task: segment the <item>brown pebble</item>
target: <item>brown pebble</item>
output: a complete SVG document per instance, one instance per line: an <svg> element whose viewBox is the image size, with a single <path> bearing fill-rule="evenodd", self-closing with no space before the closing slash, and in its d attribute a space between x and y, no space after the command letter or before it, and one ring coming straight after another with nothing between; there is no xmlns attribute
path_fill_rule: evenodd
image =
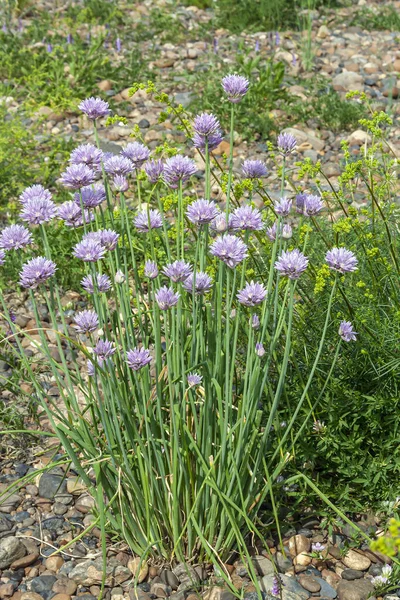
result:
<svg viewBox="0 0 400 600"><path fill-rule="evenodd" d="M15 570L29 566L35 562L38 559L39 555L38 553L32 553L14 561L11 565L11 570Z"/></svg>
<svg viewBox="0 0 400 600"><path fill-rule="evenodd" d="M316 592L320 591L321 587L320 583L310 576L300 576L299 578L299 582L304 589L312 593L316 593Z"/></svg>
<svg viewBox="0 0 400 600"><path fill-rule="evenodd" d="M14 592L14 585L11 583L5 583L0 585L0 598L4 598L12 596Z"/></svg>
<svg viewBox="0 0 400 600"><path fill-rule="evenodd" d="M22 592L18 591L16 591L13 595L10 600L20 600L21 598Z"/></svg>
<svg viewBox="0 0 400 600"><path fill-rule="evenodd" d="M71 596L67 594L63 593L59 593L61 594L57 594L53 596L52 595L52 599L54 598L56 600L71 600Z"/></svg>
<svg viewBox="0 0 400 600"><path fill-rule="evenodd" d="M226 570L229 574L232 574L235 569L235 566L233 565L228 564L224 564L224 566Z"/></svg>
<svg viewBox="0 0 400 600"><path fill-rule="evenodd" d="M64 561L61 556L50 556L47 560L46 558L45 565L46 567L49 571L58 572L64 563Z"/></svg>
<svg viewBox="0 0 400 600"><path fill-rule="evenodd" d="M43 600L42 596L40 594L30 591L22 592L20 600Z"/></svg>
<svg viewBox="0 0 400 600"><path fill-rule="evenodd" d="M149 577L152 579L158 575L158 569L156 567L152 566L150 566L149 569Z"/></svg>
<svg viewBox="0 0 400 600"><path fill-rule="evenodd" d="M72 580L66 577L60 577L54 584L51 590L58 595L62 594L67 595L72 595L76 592L77 584Z"/></svg>

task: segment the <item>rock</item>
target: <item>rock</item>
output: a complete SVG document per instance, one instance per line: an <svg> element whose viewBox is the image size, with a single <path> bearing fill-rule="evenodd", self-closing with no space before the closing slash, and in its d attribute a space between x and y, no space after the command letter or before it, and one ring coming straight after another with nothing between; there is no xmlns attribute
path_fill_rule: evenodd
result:
<svg viewBox="0 0 400 600"><path fill-rule="evenodd" d="M320 587L320 596L326 599L333 599L337 597L337 593L335 589L326 581L322 578L315 578L316 582L319 583Z"/></svg>
<svg viewBox="0 0 400 600"><path fill-rule="evenodd" d="M75 594L77 587L76 583L72 580L65 577L61 577L53 584L52 591L58 594L72 595Z"/></svg>
<svg viewBox="0 0 400 600"><path fill-rule="evenodd" d="M141 560L140 557L136 557L130 560L129 559L127 566L128 568L137 580L138 583L142 583L146 578L148 574L148 566L146 562Z"/></svg>
<svg viewBox="0 0 400 600"><path fill-rule="evenodd" d="M282 588L282 600L293 600L296 598L299 600L306 600L310 597L310 593L306 590L300 584L295 578L284 575L280 576L283 585ZM265 592L269 592L272 588L273 583L274 575L267 575L262 578L260 582L260 586L261 590Z"/></svg>
<svg viewBox="0 0 400 600"><path fill-rule="evenodd" d="M169 586L174 590L178 590L177 589L179 585L179 581L175 574L170 570L169 569L165 569L161 572L160 577L162 582ZM151 572L150 574L151 577ZM150 570L151 571L151 567Z"/></svg>
<svg viewBox="0 0 400 600"><path fill-rule="evenodd" d="M95 500L89 495L88 494L84 494L78 498L75 504L75 508L80 512L85 514L89 512L95 505Z"/></svg>
<svg viewBox="0 0 400 600"><path fill-rule="evenodd" d="M323 39L328 38L326 37L330 36L330 30L325 25L321 25L318 30L317 35L318 38Z"/></svg>
<svg viewBox="0 0 400 600"><path fill-rule="evenodd" d="M30 583L31 585L31 590L36 593L40 594L45 600L50 595L52 591L52 587L57 579L54 575L40 575L40 576L33 578Z"/></svg>
<svg viewBox="0 0 400 600"><path fill-rule="evenodd" d="M146 129L150 127L150 122L146 119L141 119L138 123L139 128L144 129Z"/></svg>
<svg viewBox="0 0 400 600"><path fill-rule="evenodd" d="M348 71L343 71L343 72L335 76L332 81L333 89L337 91L364 91L363 77L359 74L354 72Z"/></svg>
<svg viewBox="0 0 400 600"><path fill-rule="evenodd" d="M339 600L367 600L367 598L373 594L374 588L372 584L368 580L364 579L360 580L350 581L343 580L338 584L337 592Z"/></svg>
<svg viewBox="0 0 400 600"><path fill-rule="evenodd" d="M55 555L57 556L50 556L50 557L46 559L45 564L46 568L50 571L58 572L64 563L63 557Z"/></svg>
<svg viewBox="0 0 400 600"><path fill-rule="evenodd" d="M360 129L355 131L347 138L348 143L351 145L358 145L360 146L365 144L366 143L371 143L371 136L366 132Z"/></svg>
<svg viewBox="0 0 400 600"><path fill-rule="evenodd" d="M200 578L193 567L185 563L179 563L176 567L172 569L173 574L176 576L180 583L180 584L184 584L188 588L198 584L200 582Z"/></svg>
<svg viewBox="0 0 400 600"><path fill-rule="evenodd" d="M304 575L305 576L300 576L298 579L299 583L301 584L303 588L312 593L316 593L317 592L321 589L321 586L319 582L313 577L308 576Z"/></svg>
<svg viewBox="0 0 400 600"><path fill-rule="evenodd" d="M312 561L312 557L308 554L305 552L301 552L301 553L297 555L294 559L293 564L295 565L302 566L306 566L310 565Z"/></svg>
<svg viewBox="0 0 400 600"><path fill-rule="evenodd" d="M209 587L205 592L203 596L204 600L235 600L236 596L229 590L218 586ZM172 600L172 596L171 599Z"/></svg>
<svg viewBox="0 0 400 600"><path fill-rule="evenodd" d="M67 490L67 483L64 476L65 475L53 473L45 473L40 477L39 486L39 496L43 498L52 499L54 498L56 494L65 493Z"/></svg>
<svg viewBox="0 0 400 600"><path fill-rule="evenodd" d="M21 496L17 494L13 494L0 501L0 508L1 512L6 513L10 513L21 504L22 500Z"/></svg>
<svg viewBox="0 0 400 600"><path fill-rule="evenodd" d="M275 573L275 568L271 560L261 555L255 555L252 560L258 574L262 576L270 575Z"/></svg>
<svg viewBox="0 0 400 600"><path fill-rule="evenodd" d="M98 82L97 86L100 91L108 91L112 89L112 82L109 80L103 80L99 82Z"/></svg>
<svg viewBox="0 0 400 600"><path fill-rule="evenodd" d="M102 580L103 565L102 564L102 559L101 557L94 560L85 560L79 563L73 568L69 574L69 577L79 584L86 586L100 584ZM114 559L109 559L107 562L106 573L106 586L118 585L131 578L132 574L128 568L121 565Z"/></svg>
<svg viewBox="0 0 400 600"><path fill-rule="evenodd" d="M273 559L277 567L278 572L280 573L284 573L290 569L293 565L292 559L286 555L284 555L280 552L278 552L274 555Z"/></svg>
<svg viewBox="0 0 400 600"><path fill-rule="evenodd" d="M9 532L12 530L13 525L11 521L4 515L0 515L0 538L3 537L7 537Z"/></svg>
<svg viewBox="0 0 400 600"><path fill-rule="evenodd" d="M303 131L296 128L295 128L290 127L283 130L282 129L282 133L286 133L294 136L298 143L299 144L305 143L308 141L308 137L307 133Z"/></svg>
<svg viewBox="0 0 400 600"><path fill-rule="evenodd" d="M14 584L12 583L7 583L3 584L0 584L0 597L1 599L12 596L14 592Z"/></svg>
<svg viewBox="0 0 400 600"><path fill-rule="evenodd" d="M12 563L18 559L23 557L26 553L26 549L22 542L18 538L12 537L7 537L0 540L0 570L8 568Z"/></svg>
<svg viewBox="0 0 400 600"><path fill-rule="evenodd" d="M43 597L39 594L32 591L22 592L20 600L43 600Z"/></svg>
<svg viewBox="0 0 400 600"><path fill-rule="evenodd" d="M71 600L71 595L63 593L59 593L51 597L51 600Z"/></svg>
<svg viewBox="0 0 400 600"><path fill-rule="evenodd" d="M371 564L371 562L369 558L360 552L350 549L342 560L343 564L347 567L351 569L362 571L367 570Z"/></svg>
<svg viewBox="0 0 400 600"><path fill-rule="evenodd" d="M165 598L170 595L170 587L163 583L158 581L155 582L151 584L150 592L156 596L160 598Z"/></svg>
<svg viewBox="0 0 400 600"><path fill-rule="evenodd" d="M350 581L363 578L364 576L364 572L353 569L347 568L342 571L341 575L342 579Z"/></svg>
<svg viewBox="0 0 400 600"><path fill-rule="evenodd" d="M301 553L305 553L310 551L311 543L307 537L303 535L295 535L289 539L288 545L289 549L290 555L294 557Z"/></svg>
<svg viewBox="0 0 400 600"><path fill-rule="evenodd" d="M39 552L35 550L35 552L30 553L21 558L14 561L11 565L11 569L16 570L20 569L21 568L25 568L36 562L39 556Z"/></svg>
<svg viewBox="0 0 400 600"><path fill-rule="evenodd" d="M129 590L129 596L130 600L151 600L151 598L149 594L138 587L131 587Z"/></svg>

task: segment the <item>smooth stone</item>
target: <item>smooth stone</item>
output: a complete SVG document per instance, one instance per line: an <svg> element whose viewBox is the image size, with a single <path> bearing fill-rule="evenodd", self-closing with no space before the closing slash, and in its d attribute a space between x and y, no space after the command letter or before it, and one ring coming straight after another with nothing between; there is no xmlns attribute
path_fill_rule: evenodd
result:
<svg viewBox="0 0 400 600"><path fill-rule="evenodd" d="M333 599L337 597L337 592L325 579L321 578L315 578L318 584L319 582L320 586L320 596L324 598L326 598Z"/></svg>
<svg viewBox="0 0 400 600"><path fill-rule="evenodd" d="M18 559L11 564L11 569L16 570L23 568L25 568L36 562L39 556L39 552L37 550L34 552L30 553L19 559Z"/></svg>
<svg viewBox="0 0 400 600"><path fill-rule="evenodd" d="M342 571L341 575L342 579L350 581L363 578L364 576L364 572L353 569L347 568Z"/></svg>
<svg viewBox="0 0 400 600"><path fill-rule="evenodd" d="M146 562L141 560L140 557L136 557L130 560L129 559L127 566L128 568L137 580L138 583L142 583L146 578L148 574L148 566Z"/></svg>
<svg viewBox="0 0 400 600"><path fill-rule="evenodd" d="M296 556L293 561L294 565L303 566L301 567L306 567L311 564L312 560L312 558L309 554L305 552L302 552Z"/></svg>
<svg viewBox="0 0 400 600"><path fill-rule="evenodd" d="M286 575L281 575L280 578L282 582L282 600L292 600L296 597L302 600L306 600L310 597L310 593L302 587L300 583L294 578ZM269 593L272 588L274 580L275 575L267 575L262 578L260 582L260 587L262 591Z"/></svg>
<svg viewBox="0 0 400 600"><path fill-rule="evenodd" d="M87 586L95 585L101 583L103 574L103 568L102 559L101 557L94 560L85 560L75 565L69 574L69 577L79 584ZM107 563L106 572L106 585L109 586L117 584L118 585L132 577L131 571L126 567L122 566L119 562L114 559L110 559Z"/></svg>
<svg viewBox="0 0 400 600"><path fill-rule="evenodd" d="M10 531L12 529L13 525L9 518L4 515L0 515L0 534L2 533L6 533Z"/></svg>
<svg viewBox="0 0 400 600"><path fill-rule="evenodd" d="M72 595L76 592L77 584L72 580L65 577L61 577L53 584L52 591L57 594L61 594Z"/></svg>
<svg viewBox="0 0 400 600"><path fill-rule="evenodd" d="M255 555L252 560L255 567L259 575L263 576L270 575L275 573L275 568L271 560L261 555Z"/></svg>
<svg viewBox="0 0 400 600"><path fill-rule="evenodd" d="M51 473L44 473L41 477L39 483L39 496L43 498L52 499L54 498L56 494L61 494L67 492L67 484L64 475L62 475Z"/></svg>
<svg viewBox="0 0 400 600"><path fill-rule="evenodd" d="M11 512L21 504L22 500L21 496L17 494L12 494L5 499L1 501L0 502L0 510L4 513L9 513Z"/></svg>
<svg viewBox="0 0 400 600"><path fill-rule="evenodd" d="M169 569L165 569L161 572L160 577L162 582L169 586L174 590L178 590L177 589L179 585L179 581L175 574L170 570Z"/></svg>
<svg viewBox="0 0 400 600"><path fill-rule="evenodd" d="M363 554L350 549L342 559L343 564L348 568L363 571L367 570L370 566L371 562L369 558Z"/></svg>
<svg viewBox="0 0 400 600"><path fill-rule="evenodd" d="M339 582L337 589L337 593L339 600L366 600L372 595L374 591L374 587L368 580L364 579L349 581L343 580Z"/></svg>
<svg viewBox="0 0 400 600"><path fill-rule="evenodd" d="M315 578L303 575L298 578L299 583L308 591L312 593L320 592L321 586L320 584Z"/></svg>
<svg viewBox="0 0 400 600"><path fill-rule="evenodd" d="M277 552L274 556L273 559L277 567L278 572L280 573L284 573L291 569L293 565L293 563L292 559L288 556L283 555L281 552Z"/></svg>
<svg viewBox="0 0 400 600"><path fill-rule="evenodd" d="M43 597L52 591L52 588L57 579L55 575L42 575L32 579L30 583L32 591L41 594Z"/></svg>
<svg viewBox="0 0 400 600"><path fill-rule="evenodd" d="M11 537L7 537L0 540L0 569L5 569L9 567L15 561L23 557L26 553L26 549L24 545L19 538Z"/></svg>

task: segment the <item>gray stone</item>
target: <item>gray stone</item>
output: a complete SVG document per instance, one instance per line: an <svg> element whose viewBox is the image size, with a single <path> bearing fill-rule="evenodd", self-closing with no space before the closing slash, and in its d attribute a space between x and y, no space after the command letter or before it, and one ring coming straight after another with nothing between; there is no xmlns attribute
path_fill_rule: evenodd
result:
<svg viewBox="0 0 400 600"><path fill-rule="evenodd" d="M64 475L61 475L53 473L44 473L41 477L39 483L39 495L43 498L53 499L56 495L66 493L67 491L67 484Z"/></svg>
<svg viewBox="0 0 400 600"><path fill-rule="evenodd" d="M321 597L326 598L333 599L337 597L337 593L336 591L325 579L315 577L315 581L320 584L320 591L319 593Z"/></svg>
<svg viewBox="0 0 400 600"><path fill-rule="evenodd" d="M363 578L365 574L361 571L356 570L347 568L342 571L341 575L342 579L350 581Z"/></svg>
<svg viewBox="0 0 400 600"><path fill-rule="evenodd" d="M69 577L77 583L87 586L98 585L102 580L103 568L102 559L101 557L94 560L85 560L75 565L69 574ZM106 586L118 585L132 577L132 573L128 568L121 565L117 560L112 558L107 561L106 572Z"/></svg>
<svg viewBox="0 0 400 600"><path fill-rule="evenodd" d="M21 504L22 498L17 494L13 494L0 501L0 511L4 513L9 513L11 512Z"/></svg>
<svg viewBox="0 0 400 600"><path fill-rule="evenodd" d="M175 575L181 584L185 584L189 587L199 584L200 580L198 575L193 567L186 563L179 563L176 567L172 569L173 574Z"/></svg>
<svg viewBox="0 0 400 600"><path fill-rule="evenodd" d="M363 82L363 77L359 74L355 72L348 71L344 71L333 78L332 83L334 89L338 91L363 91L364 87Z"/></svg>
<svg viewBox="0 0 400 600"><path fill-rule="evenodd" d="M9 567L14 561L23 557L26 553L26 549L24 545L18 538L12 537L5 537L0 542L0 569L5 569Z"/></svg>
<svg viewBox="0 0 400 600"><path fill-rule="evenodd" d="M179 581L177 577L171 570L167 569L166 569L161 572L161 573L160 577L162 582L167 585L171 587L173 590L177 590L177 589L179 585Z"/></svg>
<svg viewBox="0 0 400 600"><path fill-rule="evenodd" d="M339 600L366 600L373 593L374 589L373 585L368 580L364 579L352 581L341 580L337 588L337 593Z"/></svg>
<svg viewBox="0 0 400 600"><path fill-rule="evenodd" d="M261 555L257 555L253 557L253 563L259 575L263 576L270 575L275 573L275 568L271 560Z"/></svg>
<svg viewBox="0 0 400 600"><path fill-rule="evenodd" d="M38 577L33 578L30 583L31 585L31 590L36 593L40 594L45 600L52 591L53 586L57 580L57 577L53 575L43 575Z"/></svg>
<svg viewBox="0 0 400 600"><path fill-rule="evenodd" d="M280 578L282 582L282 600L293 600L296 598L299 600L306 600L310 597L310 593L302 587L298 581L295 578L284 575L281 575ZM262 578L260 582L260 587L262 591L266 592L270 592L272 588L274 579L274 575L267 575Z"/></svg>
<svg viewBox="0 0 400 600"><path fill-rule="evenodd" d="M288 556L287 555L283 555L281 552L277 552L274 556L274 561L277 567L279 573L284 573L290 569L293 565L292 559Z"/></svg>
<svg viewBox="0 0 400 600"><path fill-rule="evenodd" d="M0 514L0 534L4 533L8 533L12 528L13 526L10 520L5 516Z"/></svg>

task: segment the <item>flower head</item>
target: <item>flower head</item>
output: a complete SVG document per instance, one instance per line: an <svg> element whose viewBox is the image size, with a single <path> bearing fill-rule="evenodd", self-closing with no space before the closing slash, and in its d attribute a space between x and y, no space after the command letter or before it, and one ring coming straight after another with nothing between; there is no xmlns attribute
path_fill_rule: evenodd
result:
<svg viewBox="0 0 400 600"><path fill-rule="evenodd" d="M308 265L308 258L304 256L302 252L297 249L290 251L283 251L281 255L275 263L275 267L280 273L283 276L293 280L299 278L301 274L305 271Z"/></svg>
<svg viewBox="0 0 400 600"><path fill-rule="evenodd" d="M128 190L129 186L128 180L122 175L115 175L112 182L114 190L118 192L125 192Z"/></svg>
<svg viewBox="0 0 400 600"><path fill-rule="evenodd" d="M187 291L191 293L193 292L193 285L194 287L194 292L199 295L203 294L211 290L212 284L212 279L207 273L199 271L194 275L193 273L188 276L183 283L183 288Z"/></svg>
<svg viewBox="0 0 400 600"><path fill-rule="evenodd" d="M124 283L126 279L125 274L121 271L123 270L118 269L115 274L115 278L114 279L115 283L120 284Z"/></svg>
<svg viewBox="0 0 400 600"><path fill-rule="evenodd" d="M293 233L293 232L292 228L290 224L284 224L282 230L282 238L285 239L289 239L292 237Z"/></svg>
<svg viewBox="0 0 400 600"><path fill-rule="evenodd" d="M292 134L288 133L279 133L277 140L277 146L280 153L285 156L289 155L293 152L297 145L297 140Z"/></svg>
<svg viewBox="0 0 400 600"><path fill-rule="evenodd" d="M32 235L28 229L21 225L15 224L16 225L11 225L3 229L0 233L0 248L7 250L17 250L23 248L32 243Z"/></svg>
<svg viewBox="0 0 400 600"><path fill-rule="evenodd" d="M88 116L89 119L95 120L101 117L105 117L109 115L111 111L107 102L97 97L91 97L86 99L79 104L79 109Z"/></svg>
<svg viewBox="0 0 400 600"><path fill-rule="evenodd" d="M189 386L190 387L194 387L201 384L202 382L203 377L197 373L196 372L192 372L187 375L187 382Z"/></svg>
<svg viewBox="0 0 400 600"><path fill-rule="evenodd" d="M311 544L311 550L314 552L321 552L325 549L325 545L319 542L318 542Z"/></svg>
<svg viewBox="0 0 400 600"><path fill-rule="evenodd" d="M229 101L233 103L238 103L245 96L248 91L249 87L249 81L245 77L234 74L225 76L222 80L222 86L224 91L227 96Z"/></svg>
<svg viewBox="0 0 400 600"><path fill-rule="evenodd" d="M154 279L158 276L159 272L156 262L148 260L145 264L144 272L145 276L149 278L150 279Z"/></svg>
<svg viewBox="0 0 400 600"><path fill-rule="evenodd" d="M41 284L54 275L57 267L54 262L43 257L31 258L27 263L24 264L20 273L20 285L25 288L35 289Z"/></svg>
<svg viewBox="0 0 400 600"><path fill-rule="evenodd" d="M255 344L255 352L257 356L261 358L261 357L265 355L265 349L262 343L259 342Z"/></svg>
<svg viewBox="0 0 400 600"><path fill-rule="evenodd" d="M77 205L75 201L67 201L62 204L58 206L57 215L59 219L63 220L65 225L69 227L77 227L83 225L83 222L88 223L94 220L95 217L93 213L86 209L84 209L83 214L81 207Z"/></svg>
<svg viewBox="0 0 400 600"><path fill-rule="evenodd" d="M25 204L29 200L35 199L42 200L51 200L52 196L50 191L45 189L42 185L38 184L29 187L25 189L19 197L21 204Z"/></svg>
<svg viewBox="0 0 400 600"><path fill-rule="evenodd" d="M132 163L129 159L124 156L120 155L115 155L104 160L104 168L105 172L113 177L117 176L115 175L125 176L133 171L133 167Z"/></svg>
<svg viewBox="0 0 400 600"><path fill-rule="evenodd" d="M218 237L210 247L210 253L218 258L226 264L229 268L234 268L247 257L247 246L241 239L233 235L227 234L226 235Z"/></svg>
<svg viewBox="0 0 400 600"><path fill-rule="evenodd" d="M272 596L276 596L279 597L280 595L282 584L281 580L279 576L280 575L274 575L272 584L271 593Z"/></svg>
<svg viewBox="0 0 400 600"><path fill-rule="evenodd" d="M91 184L95 181L96 176L94 171L85 164L80 163L78 164L71 164L61 176L60 180L63 185L67 188L72 189L80 189Z"/></svg>
<svg viewBox="0 0 400 600"><path fill-rule="evenodd" d="M99 234L100 240L101 245L105 247L107 251L111 251L115 249L117 245L120 235L113 230L109 229L99 230L97 233Z"/></svg>
<svg viewBox="0 0 400 600"><path fill-rule="evenodd" d="M75 193L74 198L75 203L79 206L83 205L84 208L89 209L95 208L101 204L106 198L106 191L104 185L101 183L96 183L96 184L87 186L81 188L79 192Z"/></svg>
<svg viewBox="0 0 400 600"><path fill-rule="evenodd" d="M46 198L41 199L39 198L33 198L28 200L22 205L22 209L20 215L21 219L32 225L42 224L49 221L56 216L56 206L53 201Z"/></svg>
<svg viewBox="0 0 400 600"><path fill-rule="evenodd" d="M273 223L273 225L267 228L266 231L267 236L271 242L274 242L276 240L278 223L277 221Z"/></svg>
<svg viewBox="0 0 400 600"><path fill-rule="evenodd" d="M202 113L195 117L193 127L194 131L194 135L192 139L194 146L203 150L207 147L211 150L217 147L221 142L223 138L218 119L214 115L206 113Z"/></svg>
<svg viewBox="0 0 400 600"><path fill-rule="evenodd" d="M152 358L151 358L149 350L144 348L135 348L131 350L128 350L126 354L127 361L126 361L128 365L132 370L137 371L143 368L151 362Z"/></svg>
<svg viewBox="0 0 400 600"><path fill-rule="evenodd" d="M305 193L301 193L296 195L296 211L301 214L305 213L304 212L305 201L307 197L307 194Z"/></svg>
<svg viewBox="0 0 400 600"><path fill-rule="evenodd" d="M250 179L260 179L267 175L267 169L264 163L260 160L244 160L242 167L242 173L245 178Z"/></svg>
<svg viewBox="0 0 400 600"><path fill-rule="evenodd" d="M348 342L352 341L356 341L356 337L358 334L353 329L352 323L347 321L343 321L340 323L339 330L339 335L344 341Z"/></svg>
<svg viewBox="0 0 400 600"><path fill-rule="evenodd" d="M225 213L219 213L213 220L210 224L210 228L218 233L223 233L229 230L233 230L233 215L231 214L228 215L228 221Z"/></svg>
<svg viewBox="0 0 400 600"><path fill-rule="evenodd" d="M232 228L236 230L261 230L263 225L261 215L258 209L252 207L248 205L244 205L235 209L232 216Z"/></svg>
<svg viewBox="0 0 400 600"><path fill-rule="evenodd" d="M133 142L128 144L124 150L122 150L122 155L130 160L132 164L133 168L138 169L149 159L150 154L150 150L144 145L138 142Z"/></svg>
<svg viewBox="0 0 400 600"><path fill-rule="evenodd" d="M0 249L0 266L3 266L5 263L6 256L6 252L4 250Z"/></svg>
<svg viewBox="0 0 400 600"><path fill-rule="evenodd" d="M313 216L317 214L322 210L324 206L321 197L314 195L305 195L303 210L303 214L307 216Z"/></svg>
<svg viewBox="0 0 400 600"><path fill-rule="evenodd" d="M155 184L161 180L163 175L164 167L164 163L159 159L157 160L150 160L145 163L144 168L145 171L150 183Z"/></svg>
<svg viewBox="0 0 400 600"><path fill-rule="evenodd" d="M289 199L285 197L283 197L274 202L274 209L277 214L283 216L288 216L290 213L292 206L292 200Z"/></svg>
<svg viewBox="0 0 400 600"><path fill-rule="evenodd" d="M107 340L99 340L93 350L99 360L105 361L109 358L115 353L116 349L113 343Z"/></svg>
<svg viewBox="0 0 400 600"><path fill-rule="evenodd" d="M188 263L182 260L178 260L168 264L162 269L163 273L175 283L184 281L192 272L192 266Z"/></svg>
<svg viewBox="0 0 400 600"><path fill-rule="evenodd" d="M74 321L77 326L78 333L86 334L93 332L97 329L99 325L99 321L98 316L95 311L91 310L85 310L75 314Z"/></svg>
<svg viewBox="0 0 400 600"><path fill-rule="evenodd" d="M179 293L175 293L172 287L162 286L155 294L155 298L158 305L161 310L167 310L171 308L177 304L180 296Z"/></svg>
<svg viewBox="0 0 400 600"><path fill-rule="evenodd" d="M314 433L320 434L324 434L326 430L326 427L324 422L319 420L315 420L313 424L313 429Z"/></svg>
<svg viewBox="0 0 400 600"><path fill-rule="evenodd" d="M357 269L358 261L354 253L344 248L334 247L326 253L325 259L328 265L331 269L339 272L343 274L347 272L352 272Z"/></svg>
<svg viewBox="0 0 400 600"><path fill-rule="evenodd" d="M260 325L260 320L258 315L257 314L253 314L252 317L252 328L256 330L259 329Z"/></svg>
<svg viewBox="0 0 400 600"><path fill-rule="evenodd" d="M197 170L197 169L194 161L188 157L178 154L167 159L164 166L163 177L165 183L173 189L177 188L180 182L185 183Z"/></svg>
<svg viewBox="0 0 400 600"><path fill-rule="evenodd" d="M103 152L92 144L83 144L74 149L71 154L70 159L70 164L84 164L90 168L94 170L99 170L101 167L101 163L103 156Z"/></svg>
<svg viewBox="0 0 400 600"><path fill-rule="evenodd" d="M186 215L189 221L199 226L206 224L208 224L216 218L220 213L218 206L214 202L203 199L199 199L189 204L187 208Z"/></svg>
<svg viewBox="0 0 400 600"><path fill-rule="evenodd" d="M98 367L102 368L104 364L104 361L100 359L98 359L94 361L94 363L90 360L87 361L87 372L89 377L94 377L96 371L95 364L96 363Z"/></svg>
<svg viewBox="0 0 400 600"><path fill-rule="evenodd" d="M77 258L82 260L86 262L95 262L104 258L106 250L104 246L100 242L98 238L87 238L76 244L73 250L73 255Z"/></svg>
<svg viewBox="0 0 400 600"><path fill-rule="evenodd" d="M148 233L151 229L162 228L162 219L161 215L159 211L150 209L149 211L140 211L134 219L134 224L138 231L144 233Z"/></svg>
<svg viewBox="0 0 400 600"><path fill-rule="evenodd" d="M237 297L240 303L244 305L249 307L253 307L263 302L267 295L267 291L262 284L252 281L246 284L244 288L237 293Z"/></svg>
<svg viewBox="0 0 400 600"><path fill-rule="evenodd" d="M106 292L110 290L112 285L109 277L105 274L96 274L96 291L94 286L93 283L93 279L92 275L88 275L84 277L81 281L82 286L88 293L92 294L95 292Z"/></svg>

